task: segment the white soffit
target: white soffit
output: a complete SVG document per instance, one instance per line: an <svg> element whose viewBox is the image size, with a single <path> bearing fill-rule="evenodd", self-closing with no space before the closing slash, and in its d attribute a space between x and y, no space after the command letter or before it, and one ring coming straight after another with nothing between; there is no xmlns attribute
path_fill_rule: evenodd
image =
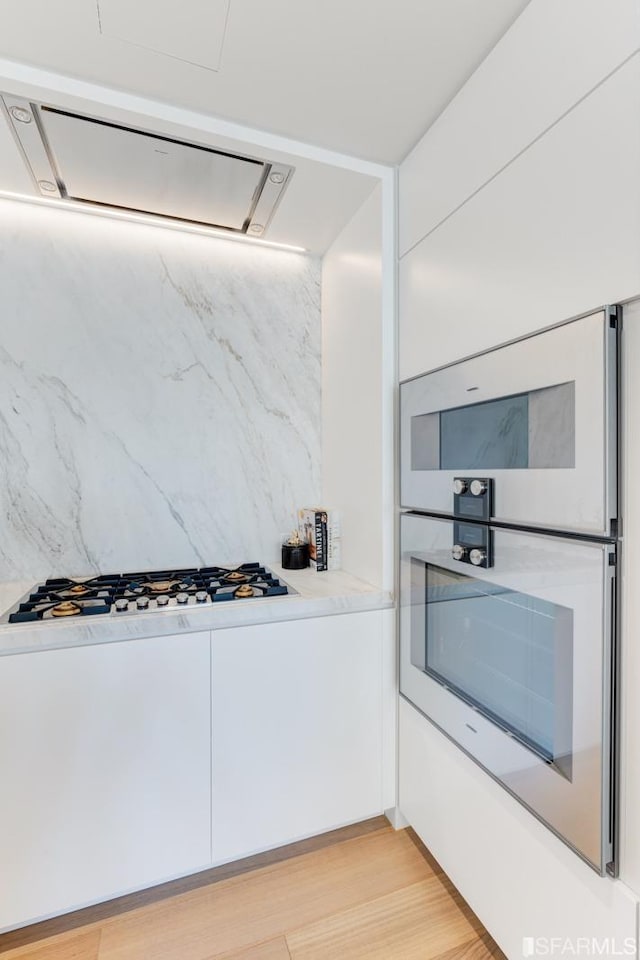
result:
<svg viewBox="0 0 640 960"><path fill-rule="evenodd" d="M163 0L97 0L98 26L101 34L213 71L219 70L230 0L190 0L187 6L183 3Z"/></svg>
<svg viewBox="0 0 640 960"><path fill-rule="evenodd" d="M208 132L202 129L152 118L145 115L62 94L57 94L49 100L60 108L100 117L104 120L148 131L149 133L187 141L196 141L205 146L227 152L258 156L272 164L288 164L296 169L264 235L266 241L303 247L314 255L323 255L377 184L378 176L374 168L366 173L336 165L329 157L326 161L270 148ZM17 141L12 133L2 110L0 110L0 193L37 197L39 193ZM31 101L44 99L45 89L14 82L10 85ZM307 153L321 154L321 151L308 149Z"/></svg>

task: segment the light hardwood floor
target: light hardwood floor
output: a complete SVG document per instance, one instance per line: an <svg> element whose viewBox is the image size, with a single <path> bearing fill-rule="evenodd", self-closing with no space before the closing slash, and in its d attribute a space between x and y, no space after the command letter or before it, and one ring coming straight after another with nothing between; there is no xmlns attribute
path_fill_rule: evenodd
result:
<svg viewBox="0 0 640 960"><path fill-rule="evenodd" d="M363 836L337 831L329 844L262 866L138 906L130 901L111 917L102 910L101 918L27 944L29 932L0 935L1 960L188 960L487 960L504 956L410 829L396 832L380 818ZM91 918L91 910L78 916Z"/></svg>

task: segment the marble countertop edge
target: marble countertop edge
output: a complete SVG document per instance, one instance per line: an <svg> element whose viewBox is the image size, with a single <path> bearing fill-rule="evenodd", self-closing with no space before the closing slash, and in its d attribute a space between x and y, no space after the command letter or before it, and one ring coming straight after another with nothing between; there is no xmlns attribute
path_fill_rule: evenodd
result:
<svg viewBox="0 0 640 960"><path fill-rule="evenodd" d="M286 596L182 609L92 618L62 622L43 622L0 625L0 656L132 640L159 636L215 630L386 609L394 607L393 595L343 571L317 572L310 570L288 572L273 564L272 570L298 592ZM30 589L32 583L0 584L0 611L5 612Z"/></svg>

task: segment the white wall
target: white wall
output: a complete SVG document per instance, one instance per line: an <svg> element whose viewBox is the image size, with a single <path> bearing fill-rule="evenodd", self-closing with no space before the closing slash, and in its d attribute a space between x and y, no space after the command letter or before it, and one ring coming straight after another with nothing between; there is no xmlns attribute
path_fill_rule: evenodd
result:
<svg viewBox="0 0 640 960"><path fill-rule="evenodd" d="M383 589L393 590L393 535L389 528L393 517L393 465L392 418L395 352L391 344L395 311L393 278L395 257L393 242L394 225L388 213L393 204L393 183L390 177L378 186L337 238L322 261L322 503L342 511L342 568ZM383 615L382 672L383 807L389 811L396 806L396 737L397 703L395 613L389 610Z"/></svg>
<svg viewBox="0 0 640 960"><path fill-rule="evenodd" d="M382 523L383 457L382 415L383 395L382 338L382 230L381 187L377 187L333 244L323 260L322 279L322 421L323 503L342 512L342 567L376 585L383 585L383 536Z"/></svg>
<svg viewBox="0 0 640 960"><path fill-rule="evenodd" d="M402 379L604 304L640 295L640 56L639 5L633 0L603 4L596 0L534 0L405 162L400 171L400 375ZM623 701L623 776L621 882L598 878L426 722L403 704L400 743L400 807L510 957L521 957L521 936L635 934L635 893L640 893L640 715L635 707L637 683L628 672L637 666L639 609L627 590L623 646L626 697ZM635 578L635 541L640 535L640 519L629 500L626 527L626 581ZM629 372L627 393L628 435L634 431L633 409L640 409ZM625 339L636 351L626 363L640 365L640 347L633 317ZM636 484L630 470L640 453L630 449L626 476L630 490Z"/></svg>
<svg viewBox="0 0 640 960"><path fill-rule="evenodd" d="M0 580L261 560L266 563L278 557L281 537L295 523L295 509L320 495L320 264L316 259L292 253L6 201L0 203L3 234L0 256L0 515L4 518L0 540Z"/></svg>

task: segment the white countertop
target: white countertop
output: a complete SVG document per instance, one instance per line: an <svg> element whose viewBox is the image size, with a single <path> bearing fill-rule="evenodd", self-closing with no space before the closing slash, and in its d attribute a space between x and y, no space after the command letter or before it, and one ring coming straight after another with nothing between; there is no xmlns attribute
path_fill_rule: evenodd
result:
<svg viewBox="0 0 640 960"><path fill-rule="evenodd" d="M316 572L310 569L299 571L283 570L278 564L269 564L274 573L296 590L298 594L225 603L131 614L97 616L56 622L51 620L18 624L0 624L0 656L4 655L128 640L145 637L210 630L382 609L394 606L391 594L371 585L344 571ZM34 586L33 582L0 583L0 616Z"/></svg>

